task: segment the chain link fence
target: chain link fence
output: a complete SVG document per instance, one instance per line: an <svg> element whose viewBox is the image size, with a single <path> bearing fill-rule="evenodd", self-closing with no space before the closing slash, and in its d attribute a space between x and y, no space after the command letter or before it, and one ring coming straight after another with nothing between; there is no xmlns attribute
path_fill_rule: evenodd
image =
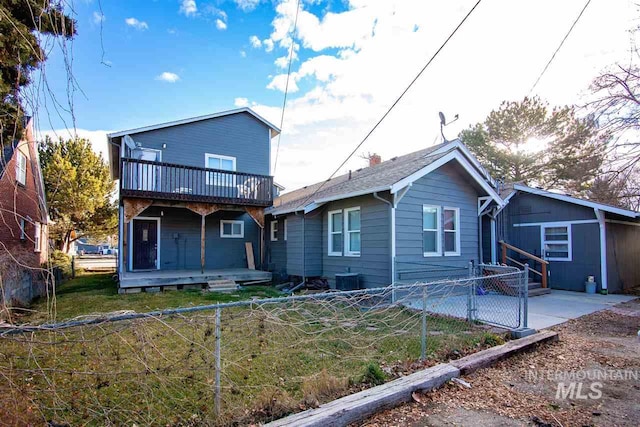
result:
<svg viewBox="0 0 640 427"><path fill-rule="evenodd" d="M516 298L505 294L504 284L524 283L522 271L477 269L470 277L389 286L385 288L321 293L202 306L143 313L123 312L77 318L63 323L34 326L8 326L0 330L0 417L6 424L105 425L242 425L269 421L363 389L440 362L457 358L500 343L503 338L491 327L484 324L509 326L521 320L520 306L483 298L488 296Z"/></svg>

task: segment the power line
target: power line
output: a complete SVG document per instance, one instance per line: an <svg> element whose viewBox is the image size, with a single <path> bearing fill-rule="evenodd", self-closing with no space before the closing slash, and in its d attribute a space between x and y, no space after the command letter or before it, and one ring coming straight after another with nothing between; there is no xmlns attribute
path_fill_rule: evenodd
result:
<svg viewBox="0 0 640 427"><path fill-rule="evenodd" d="M547 70L561 48L569 36L587 8L591 2L591 0L587 0L584 6L581 10L579 14L572 24L568 31L560 43L547 63L542 71L529 91L529 95L531 94Z"/></svg>
<svg viewBox="0 0 640 427"><path fill-rule="evenodd" d="M292 64L295 47L294 37L297 26L298 15L300 6L300 0L297 1L296 11L293 28L291 34L291 43L287 75L284 94L283 101L280 124L280 132L278 136L276 154L274 165L273 173L274 177L277 168L279 153L280 142L282 134L282 130L285 112L289 84Z"/></svg>
<svg viewBox="0 0 640 427"><path fill-rule="evenodd" d="M394 108L410 89L452 38L481 2L483 0L478 0L474 5L431 57L428 61L399 96L365 136L362 141L358 144L344 161L336 169L327 180L323 181L321 185L309 196L297 207L303 206L319 192L328 181L332 179L335 175L346 163L360 148L368 139L372 134L391 112Z"/></svg>

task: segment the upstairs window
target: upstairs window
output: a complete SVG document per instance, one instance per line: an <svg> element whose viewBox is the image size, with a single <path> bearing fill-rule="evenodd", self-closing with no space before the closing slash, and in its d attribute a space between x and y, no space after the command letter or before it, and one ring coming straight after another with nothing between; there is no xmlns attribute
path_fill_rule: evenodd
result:
<svg viewBox="0 0 640 427"><path fill-rule="evenodd" d="M20 240L26 240L26 222L24 218L20 218L19 222L20 232Z"/></svg>
<svg viewBox="0 0 640 427"><path fill-rule="evenodd" d="M224 171L236 171L236 158L234 157L206 153L205 156L205 167L209 169L214 169ZM207 185L226 186L231 187L236 185L235 180L235 175L218 172L206 172L206 181Z"/></svg>
<svg viewBox="0 0 640 427"><path fill-rule="evenodd" d="M341 256L343 249L343 214L341 210L337 210L328 212L328 256Z"/></svg>
<svg viewBox="0 0 640 427"><path fill-rule="evenodd" d="M542 226L542 243L545 259L551 261L572 261L571 244L571 225L564 225L562 226Z"/></svg>
<svg viewBox="0 0 640 427"><path fill-rule="evenodd" d="M27 160L26 156L18 150L17 152L16 165L16 179L18 183L22 185L26 185L26 180Z"/></svg>
<svg viewBox="0 0 640 427"><path fill-rule="evenodd" d="M441 222L440 207L438 206L423 205L423 254L425 257L432 256L440 256L441 252L440 245L440 236Z"/></svg>
<svg viewBox="0 0 640 427"><path fill-rule="evenodd" d="M450 208L446 207L443 209L444 215L444 248L445 256L460 256L460 249L459 208Z"/></svg>
<svg viewBox="0 0 640 427"><path fill-rule="evenodd" d="M277 220L275 221L271 221L270 236L270 240L272 241L276 241L278 240L277 236L278 228L278 222Z"/></svg>
<svg viewBox="0 0 640 427"><path fill-rule="evenodd" d="M361 246L361 222L360 209L359 207L344 209L345 221L345 256L360 256Z"/></svg>

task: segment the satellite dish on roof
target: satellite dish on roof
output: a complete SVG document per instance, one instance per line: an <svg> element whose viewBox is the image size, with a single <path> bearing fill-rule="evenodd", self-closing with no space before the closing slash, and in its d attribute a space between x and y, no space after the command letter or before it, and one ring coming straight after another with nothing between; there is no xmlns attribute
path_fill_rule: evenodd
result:
<svg viewBox="0 0 640 427"><path fill-rule="evenodd" d="M441 134L444 142L448 142L445 136L443 131L445 126L458 120L459 116L457 113L454 117L454 118L455 119L448 123L447 124L445 116L443 112L439 112Z"/></svg>
<svg viewBox="0 0 640 427"><path fill-rule="evenodd" d="M442 126L446 125L446 121L445 116L443 113L444 112L439 112L439 116L441 125Z"/></svg>

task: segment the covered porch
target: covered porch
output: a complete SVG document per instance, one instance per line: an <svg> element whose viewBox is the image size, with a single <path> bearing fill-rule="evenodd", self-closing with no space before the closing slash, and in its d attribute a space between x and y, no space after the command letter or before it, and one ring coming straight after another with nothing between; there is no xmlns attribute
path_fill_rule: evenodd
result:
<svg viewBox="0 0 640 427"><path fill-rule="evenodd" d="M166 287L178 287L186 285L200 285L208 283L210 281L227 280L239 283L264 282L270 281L272 276L270 272L268 272L246 268L226 268L224 269L190 270L155 270L147 271L125 272L120 275L120 288Z"/></svg>

